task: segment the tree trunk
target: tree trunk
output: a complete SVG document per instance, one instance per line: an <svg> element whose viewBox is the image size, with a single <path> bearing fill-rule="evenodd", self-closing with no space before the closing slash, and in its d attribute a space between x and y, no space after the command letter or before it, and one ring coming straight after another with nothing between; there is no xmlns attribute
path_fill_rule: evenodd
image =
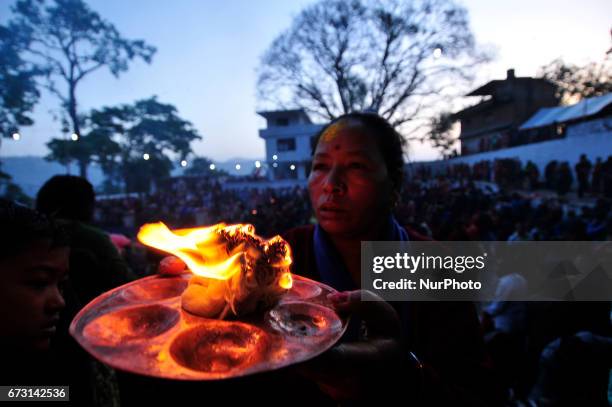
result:
<svg viewBox="0 0 612 407"><path fill-rule="evenodd" d="M68 111L70 119L72 124L73 132L78 136L77 140L72 142L78 143L82 142L81 138L80 125L78 117L76 98L76 83L70 83L69 88ZM77 158L79 170L79 175L87 180L87 169L89 164L88 157L78 157L78 154L76 158Z"/></svg>
<svg viewBox="0 0 612 407"><path fill-rule="evenodd" d="M84 161L80 161L78 162L79 168L79 175L84 178L87 179L87 173L88 163Z"/></svg>

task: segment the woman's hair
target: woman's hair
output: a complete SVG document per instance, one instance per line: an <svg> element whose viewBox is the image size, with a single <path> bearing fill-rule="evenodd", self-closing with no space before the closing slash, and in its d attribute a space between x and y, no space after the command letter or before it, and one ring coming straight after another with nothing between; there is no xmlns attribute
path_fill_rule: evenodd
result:
<svg viewBox="0 0 612 407"><path fill-rule="evenodd" d="M398 133L388 121L375 113L360 112L356 112L339 116L323 127L315 137L312 154L313 156L317 145L322 135L331 127L343 122L348 122L352 125L358 126L374 136L387 168L388 173L394 189L397 192L401 191L404 177L404 161L403 157L405 141L403 137Z"/></svg>
<svg viewBox="0 0 612 407"><path fill-rule="evenodd" d="M95 198L95 193L92 184L84 178L70 175L56 175L50 179L42 186L37 195L36 202L36 209L42 213L52 217L86 222L90 222L93 217Z"/></svg>

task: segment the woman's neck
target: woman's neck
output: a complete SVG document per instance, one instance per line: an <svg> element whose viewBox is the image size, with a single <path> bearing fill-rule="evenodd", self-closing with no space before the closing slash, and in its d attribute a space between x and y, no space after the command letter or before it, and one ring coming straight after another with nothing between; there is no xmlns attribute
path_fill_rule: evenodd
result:
<svg viewBox="0 0 612 407"><path fill-rule="evenodd" d="M361 241L372 241L384 239L384 233L387 227L387 220L386 218L373 226L369 231L358 236L336 236L330 235L330 237L343 262L352 278L354 283L359 287L361 283Z"/></svg>

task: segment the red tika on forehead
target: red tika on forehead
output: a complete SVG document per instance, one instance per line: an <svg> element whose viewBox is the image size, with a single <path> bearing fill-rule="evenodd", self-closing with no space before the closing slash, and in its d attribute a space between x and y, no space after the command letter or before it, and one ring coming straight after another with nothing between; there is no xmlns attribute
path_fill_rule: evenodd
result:
<svg viewBox="0 0 612 407"><path fill-rule="evenodd" d="M332 141L344 130L350 128L358 127L360 124L358 120L352 119L343 119L339 121L330 125L325 131L321 137L321 140L327 143Z"/></svg>

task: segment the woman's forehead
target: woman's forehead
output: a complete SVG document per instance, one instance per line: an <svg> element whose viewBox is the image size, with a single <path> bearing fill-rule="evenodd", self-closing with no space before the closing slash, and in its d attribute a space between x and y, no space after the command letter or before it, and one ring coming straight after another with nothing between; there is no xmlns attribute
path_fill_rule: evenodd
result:
<svg viewBox="0 0 612 407"><path fill-rule="evenodd" d="M320 139L316 149L316 153L323 152L327 153L340 151L344 153L364 153L371 155L378 153L378 146L373 136L359 123L354 121L346 125L344 121L339 123L334 124L324 132Z"/></svg>

